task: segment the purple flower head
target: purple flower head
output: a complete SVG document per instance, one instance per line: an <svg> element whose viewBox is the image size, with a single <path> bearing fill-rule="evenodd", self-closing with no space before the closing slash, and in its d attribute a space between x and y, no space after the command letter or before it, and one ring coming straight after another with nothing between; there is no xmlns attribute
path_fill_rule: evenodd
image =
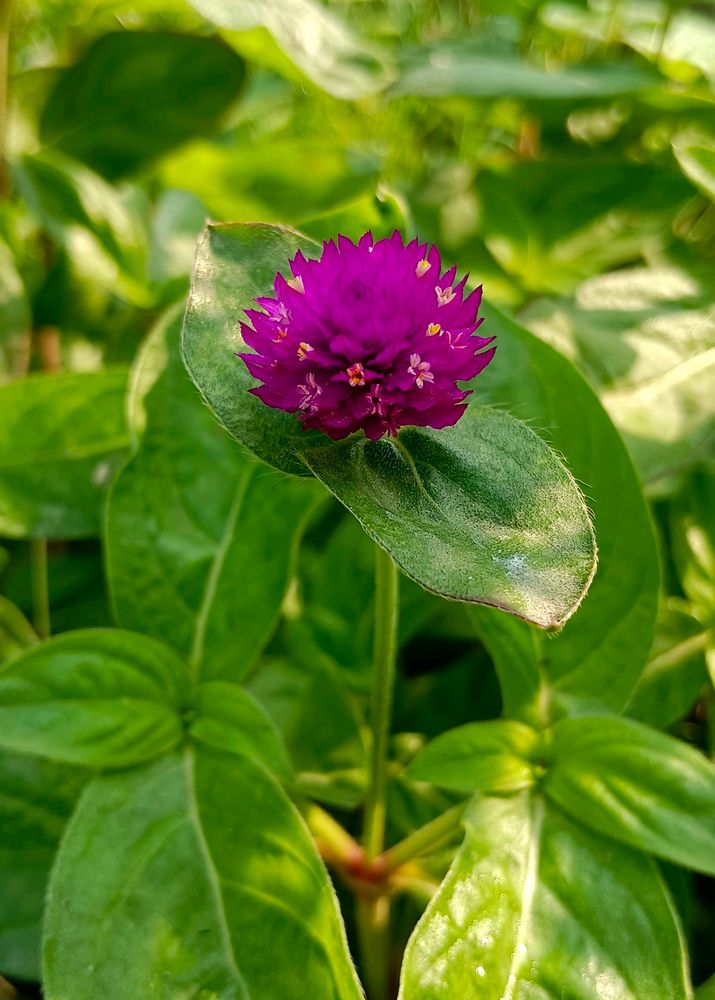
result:
<svg viewBox="0 0 715 1000"><path fill-rule="evenodd" d="M465 297L466 276L455 286L456 267L442 274L439 250L414 241L405 246L398 232L376 243L368 232L355 244L344 236L324 244L320 260L306 260L300 251L290 264L293 277L287 281L278 273L274 285L274 296L256 299L262 310L246 310L250 324L241 324L245 341L256 353L240 354L252 376L264 383L250 390L267 405L298 414L305 427L321 430L337 441L360 429L373 441L406 425L443 427L455 424L464 412L469 392L458 388L457 382L471 380L491 362L495 348L477 353L493 340L473 335L483 320L478 319L481 287Z"/></svg>

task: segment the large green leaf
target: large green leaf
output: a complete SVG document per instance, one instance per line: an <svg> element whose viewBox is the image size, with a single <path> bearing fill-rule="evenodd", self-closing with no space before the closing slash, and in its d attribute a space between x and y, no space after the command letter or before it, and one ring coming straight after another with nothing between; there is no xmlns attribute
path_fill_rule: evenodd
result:
<svg viewBox="0 0 715 1000"><path fill-rule="evenodd" d="M0 669L0 747L66 762L99 766L120 766L144 760L168 750L180 741L183 729L180 713L185 703L187 682L184 666L164 645L135 633L96 629L65 633L30 648Z"/></svg>
<svg viewBox="0 0 715 1000"><path fill-rule="evenodd" d="M245 75L243 60L227 46L211 38L160 32L123 31L107 33L96 40L77 62L59 76L43 108L40 124L40 139L85 163L112 180L134 170L190 138L211 133L239 91Z"/></svg>
<svg viewBox="0 0 715 1000"><path fill-rule="evenodd" d="M715 875L715 766L701 753L679 741L632 721L615 717L587 716L560 721L552 730L550 761L544 783L545 792L567 812L597 831L690 868Z"/></svg>
<svg viewBox="0 0 715 1000"><path fill-rule="evenodd" d="M190 660L192 668L205 679L239 679L245 675L274 628L291 570L295 545L318 489L311 483L278 474L250 460L220 428L200 400L183 367L179 353L181 316L174 311L152 332L134 367L130 397L130 419L138 438L138 448L117 479L110 496L106 528L106 562L111 589L119 623L162 639Z"/></svg>
<svg viewBox="0 0 715 1000"><path fill-rule="evenodd" d="M0 754L0 878L3 888L0 898L0 968L4 975L27 980L39 980L41 923L47 882L53 857L66 822L82 787L87 779L86 772L40 759L18 755L2 750Z"/></svg>
<svg viewBox="0 0 715 1000"><path fill-rule="evenodd" d="M129 443L124 414L124 398L127 376L123 370L92 373L69 373L38 375L0 387L0 535L19 538L44 537L65 539L98 534L101 507L106 487L125 453Z"/></svg>
<svg viewBox="0 0 715 1000"><path fill-rule="evenodd" d="M662 78L647 67L613 63L604 65L566 67L546 71L507 53L494 54L486 51L484 40L478 38L444 43L415 50L408 54L401 76L391 89L393 96L410 95L433 98L458 95L476 98L516 98L541 104L547 101L567 102L571 105L580 101L598 101L640 93L658 84Z"/></svg>
<svg viewBox="0 0 715 1000"><path fill-rule="evenodd" d="M21 156L13 165L13 174L20 193L30 209L56 242L67 251L73 267L85 280L144 308L153 304L153 295L148 286L146 272L146 217L149 209L146 200L136 189L122 189L108 183L88 168L54 151L47 151Z"/></svg>
<svg viewBox="0 0 715 1000"><path fill-rule="evenodd" d="M525 795L508 799L477 799L466 816L466 838L445 881L418 924L407 947L402 975L400 1000L441 1000L446 996L467 1000L564 1000L687 1000L690 996L686 954L674 909L655 865L641 854L579 828L537 799Z"/></svg>
<svg viewBox="0 0 715 1000"><path fill-rule="evenodd" d="M163 759L147 767L97 779L86 791L63 841L49 889L44 952L44 990L47 1000L148 1000L153 997L204 997L208 1000L303 1000L360 1000L361 994L349 956L335 897L312 841L292 806L268 774L248 759L201 750Z"/></svg>
<svg viewBox="0 0 715 1000"><path fill-rule="evenodd" d="M578 481L583 482L599 545L599 568L585 603L559 636L543 638L517 621L478 608L471 612L497 667L508 713L541 722L548 720L552 700L560 710L575 703L604 704L619 710L626 703L651 648L657 604L659 571L656 544L647 508L629 454L593 391L568 360L520 326L487 305L485 329L497 336L501 363L488 366L475 385L477 395L486 401L506 403L517 416L533 423L566 460Z"/></svg>
<svg viewBox="0 0 715 1000"><path fill-rule="evenodd" d="M372 442L353 437L328 448L302 451L308 466L409 576L428 589L451 598L498 607L544 627L559 626L574 612L585 594L595 568L595 546L589 518L581 494L564 466L532 430L506 413L472 404L456 426L440 431L405 427L397 439Z"/></svg>
<svg viewBox="0 0 715 1000"><path fill-rule="evenodd" d="M385 82L385 71L375 52L364 42L330 9L316 0L281 0L280 4L265 0L244 0L239 4L226 0L191 0L191 4L202 14L220 27L237 31L260 27L266 28L285 52L307 77L336 97L356 98L379 89Z"/></svg>
<svg viewBox="0 0 715 1000"><path fill-rule="evenodd" d="M540 743L539 734L529 726L511 720L492 720L484 722L470 723L441 734L418 753L407 769L407 776L413 780L430 782L445 788L466 792L480 791L497 794L517 791L531 786L534 782L534 768Z"/></svg>
<svg viewBox="0 0 715 1000"><path fill-rule="evenodd" d="M715 439L715 428L711 392L715 369L715 310L712 304L715 291L711 267L692 261L682 263L674 259L659 266L630 268L590 279L579 287L574 300L539 301L526 312L525 319L532 330L572 360L598 390L609 413L624 436L644 481L653 481L689 463Z"/></svg>

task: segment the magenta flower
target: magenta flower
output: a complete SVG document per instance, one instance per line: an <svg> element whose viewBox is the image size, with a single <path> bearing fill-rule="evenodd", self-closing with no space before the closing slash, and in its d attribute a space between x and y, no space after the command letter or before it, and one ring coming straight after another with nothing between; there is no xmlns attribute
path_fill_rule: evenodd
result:
<svg viewBox="0 0 715 1000"><path fill-rule="evenodd" d="M263 383L249 390L269 406L298 414L306 428L315 428L338 440L360 429L373 441L406 425L443 427L455 424L464 412L469 391L460 389L456 383L471 380L491 362L495 349L480 351L493 340L473 335L483 320L478 319L481 287L464 297L466 276L455 286L456 267L442 274L439 250L414 241L405 246L398 232L376 243L368 232L355 244L344 236L324 244L320 260L306 260L300 251L290 264L293 277L287 281L278 273L274 283L274 296L256 299L263 311L246 310L250 324L241 324L245 341L256 353L240 354L251 375Z"/></svg>

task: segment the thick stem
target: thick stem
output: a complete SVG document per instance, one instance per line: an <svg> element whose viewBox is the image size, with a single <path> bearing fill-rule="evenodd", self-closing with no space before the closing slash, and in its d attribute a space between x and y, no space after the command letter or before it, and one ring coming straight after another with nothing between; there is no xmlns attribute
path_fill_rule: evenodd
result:
<svg viewBox="0 0 715 1000"><path fill-rule="evenodd" d="M43 539L33 539L31 543L31 562L33 621L35 630L40 638L47 638L50 634L50 616L47 549L47 541Z"/></svg>
<svg viewBox="0 0 715 1000"><path fill-rule="evenodd" d="M375 613L373 670L370 707L371 741L363 842L368 862L378 857L384 849L387 790L388 748L396 668L399 591L398 571L390 556L375 546ZM357 921L364 978L370 1000L387 1000L389 987L389 938L390 896L382 895L375 898L360 898L357 902Z"/></svg>
<svg viewBox="0 0 715 1000"><path fill-rule="evenodd" d="M466 806L466 802L453 807L412 833L382 855L382 859L386 873L393 872L408 862L426 853L433 851L457 832L460 827L463 814Z"/></svg>

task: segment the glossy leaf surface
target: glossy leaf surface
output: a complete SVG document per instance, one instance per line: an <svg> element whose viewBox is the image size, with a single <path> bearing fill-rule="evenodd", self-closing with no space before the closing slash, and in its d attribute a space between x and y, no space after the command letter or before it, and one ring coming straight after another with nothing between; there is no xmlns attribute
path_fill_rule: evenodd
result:
<svg viewBox="0 0 715 1000"><path fill-rule="evenodd" d="M405 955L400 1000L438 1000L448 996L468 1000L514 1000L530 997L545 1000L664 1000L685 1000L690 996L682 941L674 909L655 864L634 851L588 833L536 799L523 795L515 798L476 800L466 818L466 837L448 875L414 931Z"/></svg>
<svg viewBox="0 0 715 1000"><path fill-rule="evenodd" d="M387 550L406 574L430 590L458 600L486 604L506 610L544 627L560 625L573 613L588 588L595 566L595 545L586 508L577 486L559 460L527 426L504 413L472 404L456 426L439 431L404 427L396 442L384 439L374 443L354 437L324 449L303 452L308 464L322 482L355 515L367 532Z"/></svg>
<svg viewBox="0 0 715 1000"><path fill-rule="evenodd" d="M30 648L0 669L0 747L67 762L95 766L121 766L144 760L176 746L182 735L181 709L185 698L187 680L183 664L164 646L146 637L116 630L82 630L61 635Z"/></svg>
<svg viewBox="0 0 715 1000"><path fill-rule="evenodd" d="M117 480L110 496L107 520L107 569L119 623L162 639L191 661L192 670L206 679L236 680L245 676L274 627L289 578L296 542L316 493L314 484L279 475L250 460L215 422L191 384L179 356L180 318L175 311L159 324L149 338L133 370L129 417L138 440L135 452Z"/></svg>
<svg viewBox="0 0 715 1000"><path fill-rule="evenodd" d="M546 793L568 813L597 831L682 865L715 875L715 766L702 754L682 742L626 719L587 716L560 721L553 729L550 762L544 785Z"/></svg>
<svg viewBox="0 0 715 1000"><path fill-rule="evenodd" d="M64 539L98 535L101 506L107 485L124 456L129 443L124 412L124 398L127 377L125 371L108 371L100 373L68 373L32 376L0 388L0 535L19 538L50 537Z"/></svg>
<svg viewBox="0 0 715 1000"><path fill-rule="evenodd" d="M384 70L372 48L358 38L336 13L315 0L286 0L279 4L264 0L247 0L238 5L228 0L191 0L192 5L204 16L223 28L241 32L256 27L266 27L281 48L306 76L338 98L357 98L378 89L384 83Z"/></svg>
<svg viewBox="0 0 715 1000"><path fill-rule="evenodd" d="M413 780L430 782L445 788L466 792L507 793L530 787L534 781L533 765L539 745L539 733L522 723L505 720L496 720L479 723L470 723L443 733L423 748L411 762L406 773Z"/></svg>
<svg viewBox="0 0 715 1000"><path fill-rule="evenodd" d="M550 710L550 701L561 710L575 703L604 703L617 710L624 707L651 648L657 604L659 573L657 550L649 515L629 454L593 391L570 363L556 351L499 312L487 307L485 329L497 335L501 358L481 375L475 387L478 399L508 405L516 415L543 429L544 436L564 457L577 480L583 484L599 544L599 567L587 598L579 612L558 636L545 640L516 621L474 608L474 620L496 663L509 715L520 714L539 722Z"/></svg>
<svg viewBox="0 0 715 1000"><path fill-rule="evenodd" d="M284 794L263 769L247 759L201 750L163 759L147 767L97 779L86 791L64 840L50 884L44 948L45 994L48 1000L62 1000L69 992L75 1000L136 1000L157 982L167 998L202 994L212 1000L302 1000L360 1000L361 994L349 957L336 901L324 868L303 825Z"/></svg>

